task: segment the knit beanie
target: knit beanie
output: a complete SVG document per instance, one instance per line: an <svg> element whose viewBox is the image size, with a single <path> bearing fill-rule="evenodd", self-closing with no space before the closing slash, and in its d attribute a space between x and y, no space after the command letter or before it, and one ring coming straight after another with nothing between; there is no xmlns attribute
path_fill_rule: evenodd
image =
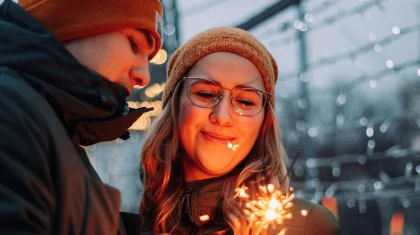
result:
<svg viewBox="0 0 420 235"><path fill-rule="evenodd" d="M54 34L60 41L64 41L81 37L128 28L132 28L148 30L155 39L156 43L155 51L150 59L157 53L162 44L162 37L161 33L162 21L162 6L159 0L19 0L18 4Z"/></svg>
<svg viewBox="0 0 420 235"><path fill-rule="evenodd" d="M236 54L245 58L252 62L258 69L264 81L266 90L273 95L272 101L274 105L274 88L278 75L278 70L277 65L273 57L265 47L251 34L241 29L230 27L220 27L207 30L196 35L175 51L169 62L168 69L168 79L163 94L163 107L165 107L177 84L188 71L198 60L209 54L216 52L228 52Z"/></svg>

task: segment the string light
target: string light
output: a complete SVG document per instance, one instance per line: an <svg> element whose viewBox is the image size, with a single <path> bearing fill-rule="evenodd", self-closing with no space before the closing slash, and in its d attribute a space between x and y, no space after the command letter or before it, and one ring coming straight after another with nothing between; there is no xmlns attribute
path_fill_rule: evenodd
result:
<svg viewBox="0 0 420 235"><path fill-rule="evenodd" d="M335 14L331 16L327 17L321 22L315 25L312 25L304 31L314 31L331 25L337 27L338 27L340 23L343 19L348 18L352 16L360 14L374 7L379 7L383 3L390 0L381 0L376 1L370 1L365 3L346 11L339 11ZM270 29L265 33L261 36L257 38L270 38L268 44L271 47L277 47L284 46L289 43L293 42L300 39L295 34L288 38L282 39L284 40L280 40L276 37L273 37L274 32L276 32L278 36L287 31L282 28L281 29L275 30ZM312 11L313 16L317 14L327 10L334 5L341 1L337 1L331 0L324 6L320 6L317 10ZM285 24L295 25L294 23L286 22ZM298 30L302 30L299 28L294 26Z"/></svg>
<svg viewBox="0 0 420 235"><path fill-rule="evenodd" d="M355 58L364 54L371 52L372 48L377 52L381 52L383 49L383 47L399 39L404 35L407 35L416 32L420 31L420 24L416 24L402 29L401 28L398 37L393 34L386 37L378 41L374 42L370 42L355 49L337 54L326 58L322 58L307 65L306 74L312 70L326 66L338 63L341 61L346 60L352 57ZM300 76L301 72L288 72L290 73L285 72L279 77L279 81L289 80Z"/></svg>
<svg viewBox="0 0 420 235"><path fill-rule="evenodd" d="M377 84L376 80L374 79L373 79L369 81L369 86L372 88L376 88Z"/></svg>
<svg viewBox="0 0 420 235"><path fill-rule="evenodd" d="M174 34L176 30L176 27L174 25L170 24L169 24L165 26L164 29L164 33L169 36Z"/></svg>
<svg viewBox="0 0 420 235"><path fill-rule="evenodd" d="M417 156L420 152L412 149L405 149L391 148L386 151L382 152L376 152L372 155L368 157L362 154L348 154L325 158L311 158L306 160L305 164L307 168L331 167L333 162L340 165L345 164L358 163L363 165L368 161L374 161L390 159L401 158L406 158L410 157ZM303 162L298 160L295 164L303 164ZM372 146L372 141L371 144Z"/></svg>
<svg viewBox="0 0 420 235"><path fill-rule="evenodd" d="M296 125L296 129L300 131L305 131L305 123L302 121L297 121L295 125Z"/></svg>
<svg viewBox="0 0 420 235"><path fill-rule="evenodd" d="M369 121L365 116L357 120L351 120L345 121L346 119L343 114L338 114L336 118L337 118L336 123L330 125L314 126L310 128L316 128L311 131L312 134L317 133L313 136L324 135L332 134L337 132L337 127L339 127L340 131L349 131L360 128L362 126L366 126L368 125L373 129L371 130L366 129L366 135L373 132L374 134L373 127L379 125L380 132L383 133L387 132L392 122L398 120L414 121L419 120L419 129L420 127L420 119L417 117L420 116L420 112L418 113L401 113L392 117L383 116L371 117L370 116ZM309 129L306 129L308 124L302 121L297 121L295 124L296 130L303 132L306 132L309 136Z"/></svg>
<svg viewBox="0 0 420 235"><path fill-rule="evenodd" d="M367 137L372 137L374 134L374 129L372 127L368 127L366 130L366 133Z"/></svg>
<svg viewBox="0 0 420 235"><path fill-rule="evenodd" d="M346 100L346 96L344 94L340 94L337 98L337 105L340 106L345 104Z"/></svg>
<svg viewBox="0 0 420 235"><path fill-rule="evenodd" d="M341 173L340 164L337 162L332 162L332 175L335 177L339 177Z"/></svg>
<svg viewBox="0 0 420 235"><path fill-rule="evenodd" d="M159 49L158 53L154 56L150 62L150 63L154 63L155 64L160 65L165 63L167 59L167 54L166 50L162 49Z"/></svg>
<svg viewBox="0 0 420 235"><path fill-rule="evenodd" d="M387 60L386 62L386 66L389 68L393 68L394 66L394 62L391 60Z"/></svg>
<svg viewBox="0 0 420 235"><path fill-rule="evenodd" d="M317 128L313 127L311 127L308 131L308 135L313 138L314 136L315 138L318 134L318 132Z"/></svg>
<svg viewBox="0 0 420 235"><path fill-rule="evenodd" d="M267 38L271 38L275 35L278 35L286 32L294 28L299 30L299 27L289 27L292 25L294 26L296 21L294 20L289 20L282 23L278 24L277 23L275 28L271 28L267 30L259 36L257 37L263 39ZM327 0L309 12L305 13L304 16L304 20L309 23L314 22L314 21L316 17L314 16L319 16L321 13L326 11L338 3L338 1L334 0ZM293 39L288 39L288 41L293 41Z"/></svg>
<svg viewBox="0 0 420 235"><path fill-rule="evenodd" d="M337 127L342 128L344 126L345 120L345 115L341 113L337 115L336 119L336 123Z"/></svg>
<svg viewBox="0 0 420 235"><path fill-rule="evenodd" d="M358 160L359 164L364 165L365 164L367 160L366 156L362 155L363 156L360 156Z"/></svg>
<svg viewBox="0 0 420 235"><path fill-rule="evenodd" d="M410 203L407 199L407 197L416 196L419 190L420 177L390 177L387 183L373 179L369 179L348 181L341 181L332 183L330 182L322 182L318 180L316 186L305 183L293 182L294 186L301 188L294 193L300 197L309 197L314 189L317 191L317 197L324 195L324 197L331 197L336 191L341 192L333 196L338 200L347 200L347 205L350 209L356 205L355 199L356 200L363 204L368 200L377 200L383 198L391 198L395 197L400 199L401 204L405 207L409 207ZM406 184L404 183L413 184L414 182L414 192L412 188L404 189L398 189L399 185ZM364 208L360 208L359 204L359 210L363 209L359 212L364 213ZM390 186L394 186L394 188L387 188L386 185ZM326 189L323 194L322 189ZM402 194L405 198L400 198Z"/></svg>
<svg viewBox="0 0 420 235"><path fill-rule="evenodd" d="M309 81L309 77L308 73L303 72L303 73L300 74L300 80L303 82L308 82Z"/></svg>
<svg viewBox="0 0 420 235"><path fill-rule="evenodd" d="M300 99L299 98L298 103L299 108L303 109L307 108L307 101L304 99Z"/></svg>
<svg viewBox="0 0 420 235"><path fill-rule="evenodd" d="M372 149L374 148L376 144L374 140L369 140L368 143L368 147Z"/></svg>
<svg viewBox="0 0 420 235"><path fill-rule="evenodd" d="M361 193L365 192L366 188L367 187L363 184L361 184L357 186L357 190L360 194Z"/></svg>
<svg viewBox="0 0 420 235"><path fill-rule="evenodd" d="M308 14L307 12L304 16L304 19L308 22L312 22L314 20L314 16L313 13L308 12Z"/></svg>
<svg viewBox="0 0 420 235"><path fill-rule="evenodd" d="M348 92L355 87L361 84L370 79L375 78L376 81L383 78L387 75L391 73L395 73L397 71L401 71L405 69L407 69L413 66L417 66L420 62L420 60L411 60L405 62L401 64L396 65L395 66L393 62L389 62L393 69L387 68L376 73L377 74L369 75L365 74L365 73L354 79L350 82L339 87L343 90L343 91ZM314 89L313 88L312 93L324 94L328 93L332 93L333 91L329 89Z"/></svg>
<svg viewBox="0 0 420 235"><path fill-rule="evenodd" d="M377 52L381 52L382 50L382 46L380 44L376 43L374 45L374 50Z"/></svg>
<svg viewBox="0 0 420 235"><path fill-rule="evenodd" d="M146 87L145 91L145 95L149 97L149 98L153 98L162 93L164 89L165 85L166 84L164 84L155 83L151 85L147 87Z"/></svg>
<svg viewBox="0 0 420 235"><path fill-rule="evenodd" d="M347 207L349 208L353 208L355 205L355 201L352 199L351 199L347 201Z"/></svg>
<svg viewBox="0 0 420 235"><path fill-rule="evenodd" d="M368 34L368 36L371 41L375 41L376 39L376 35L375 34L371 32L371 33Z"/></svg>
<svg viewBox="0 0 420 235"><path fill-rule="evenodd" d="M306 163L306 164L308 168L312 168L316 166L317 161L315 159L311 158L307 160Z"/></svg>
<svg viewBox="0 0 420 235"><path fill-rule="evenodd" d="M118 174L119 170L119 169L118 165L113 162L109 162L111 163L108 163L107 167L107 171L109 174L114 176Z"/></svg>
<svg viewBox="0 0 420 235"><path fill-rule="evenodd" d="M364 213L368 210L367 209L366 200L361 199L361 200L358 201L359 208L357 209L359 209L359 213L363 214Z"/></svg>
<svg viewBox="0 0 420 235"><path fill-rule="evenodd" d="M362 117L360 120L360 125L365 126L368 124L368 119L366 117Z"/></svg>
<svg viewBox="0 0 420 235"><path fill-rule="evenodd" d="M396 35L400 34L401 31L400 28L395 26L395 27L392 28L392 33Z"/></svg>

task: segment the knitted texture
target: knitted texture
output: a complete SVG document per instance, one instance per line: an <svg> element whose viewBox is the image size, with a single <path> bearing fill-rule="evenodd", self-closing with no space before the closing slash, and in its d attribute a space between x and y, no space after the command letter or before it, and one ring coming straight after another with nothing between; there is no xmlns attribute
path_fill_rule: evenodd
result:
<svg viewBox="0 0 420 235"><path fill-rule="evenodd" d="M61 41L63 41L90 35L113 31L125 28L130 28L143 29L149 31L156 41L155 51L151 58L157 53L162 44L161 36L162 14L162 6L159 0L18 0L19 5L39 21L57 37Z"/></svg>
<svg viewBox="0 0 420 235"><path fill-rule="evenodd" d="M168 77L163 96L163 107L167 104L169 98L172 94L176 85L194 64L206 55L216 52L228 52L236 54L245 58L252 62L258 69L264 81L266 90L274 96L274 88L278 75L278 70L277 65L273 57L265 47L251 34L241 29L230 27L221 27L207 30L195 36L189 40L174 53L169 62L168 69Z"/></svg>

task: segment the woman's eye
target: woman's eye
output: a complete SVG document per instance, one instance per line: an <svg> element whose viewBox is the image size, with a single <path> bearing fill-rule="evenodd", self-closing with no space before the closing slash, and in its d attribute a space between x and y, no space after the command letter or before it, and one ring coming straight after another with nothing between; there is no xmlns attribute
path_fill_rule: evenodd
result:
<svg viewBox="0 0 420 235"><path fill-rule="evenodd" d="M138 51L138 46L136 41L133 37L129 37L129 41L132 49L134 53L137 53Z"/></svg>
<svg viewBox="0 0 420 235"><path fill-rule="evenodd" d="M216 95L214 93L204 92L198 92L195 94L201 98L208 98L206 99L210 98L214 98Z"/></svg>
<svg viewBox="0 0 420 235"><path fill-rule="evenodd" d="M239 100L235 101L238 103L243 107L251 107L256 105L252 102L247 100Z"/></svg>

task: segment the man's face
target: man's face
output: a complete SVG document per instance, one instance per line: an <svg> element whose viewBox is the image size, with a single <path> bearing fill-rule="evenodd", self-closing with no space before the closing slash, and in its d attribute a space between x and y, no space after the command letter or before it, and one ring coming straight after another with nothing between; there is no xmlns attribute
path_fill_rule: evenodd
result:
<svg viewBox="0 0 420 235"><path fill-rule="evenodd" d="M155 40L145 31L134 29L121 29L123 30L109 32L77 39L66 42L64 44L71 54L83 65L95 71L109 80L126 88L131 95L134 86L138 86L145 87L150 81L150 77L148 65L149 57L155 50Z"/></svg>

